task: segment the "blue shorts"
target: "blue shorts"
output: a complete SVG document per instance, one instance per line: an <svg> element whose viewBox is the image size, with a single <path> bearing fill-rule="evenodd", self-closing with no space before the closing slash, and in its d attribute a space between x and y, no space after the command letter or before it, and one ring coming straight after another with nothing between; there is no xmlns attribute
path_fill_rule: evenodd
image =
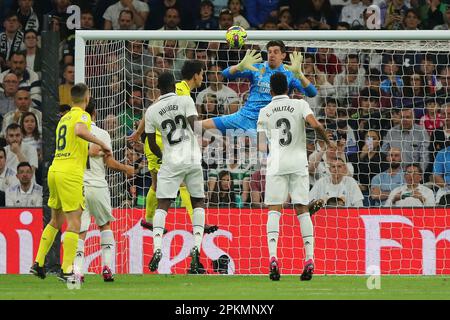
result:
<svg viewBox="0 0 450 320"><path fill-rule="evenodd" d="M253 120L242 115L238 112L232 114L218 117L212 118L217 129L221 131L223 135L227 135L227 130L236 130L240 129L244 131L248 131L250 130L256 133L257 125L257 120Z"/></svg>

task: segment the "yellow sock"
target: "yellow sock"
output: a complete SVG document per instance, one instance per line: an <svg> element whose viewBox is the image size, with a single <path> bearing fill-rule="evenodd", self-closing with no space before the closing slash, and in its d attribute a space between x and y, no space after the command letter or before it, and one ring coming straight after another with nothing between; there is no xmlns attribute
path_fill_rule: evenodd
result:
<svg viewBox="0 0 450 320"><path fill-rule="evenodd" d="M63 258L62 269L64 273L68 273L72 272L73 263L76 255L76 252L78 244L79 234L72 232L66 232L64 238L63 243L63 247L64 253Z"/></svg>
<svg viewBox="0 0 450 320"><path fill-rule="evenodd" d="M192 222L193 213L193 209L191 201L190 195L185 185L179 188L180 192L180 196L182 200L182 204L186 207L187 212L189 215Z"/></svg>
<svg viewBox="0 0 450 320"><path fill-rule="evenodd" d="M51 247L58 232L58 229L55 228L49 224L47 224L42 233L38 251L36 257L35 261L38 262L38 263L40 267L44 266L46 256Z"/></svg>
<svg viewBox="0 0 450 320"><path fill-rule="evenodd" d="M150 187L146 197L146 211L145 220L150 223L152 223L158 203L156 196L156 192Z"/></svg>

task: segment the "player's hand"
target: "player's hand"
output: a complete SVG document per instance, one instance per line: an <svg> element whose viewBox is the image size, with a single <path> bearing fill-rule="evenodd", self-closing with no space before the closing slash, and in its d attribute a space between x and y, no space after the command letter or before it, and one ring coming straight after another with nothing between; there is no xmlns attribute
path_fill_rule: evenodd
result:
<svg viewBox="0 0 450 320"><path fill-rule="evenodd" d="M138 131L134 131L130 136L127 136L126 140L127 138L127 142L128 141L138 142L140 138L140 137L137 132Z"/></svg>
<svg viewBox="0 0 450 320"><path fill-rule="evenodd" d="M101 147L105 157L113 156L112 155L112 151L108 146L104 145L101 146Z"/></svg>
<svg viewBox="0 0 450 320"><path fill-rule="evenodd" d="M249 70L254 71L258 71L258 69L253 66L254 64L263 62L262 61L261 54L255 50L251 50L247 49L246 54L241 62L236 66L239 71Z"/></svg>
<svg viewBox="0 0 450 320"><path fill-rule="evenodd" d="M294 53L289 54L291 65L286 65L286 69L287 69L293 73L297 77L303 77L302 66L303 58L302 54L296 51L292 52Z"/></svg>

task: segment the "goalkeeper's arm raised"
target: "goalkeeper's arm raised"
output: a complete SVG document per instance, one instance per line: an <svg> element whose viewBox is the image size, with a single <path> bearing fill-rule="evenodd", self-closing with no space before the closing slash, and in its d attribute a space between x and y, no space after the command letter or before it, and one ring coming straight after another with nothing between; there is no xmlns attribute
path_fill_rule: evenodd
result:
<svg viewBox="0 0 450 320"><path fill-rule="evenodd" d="M302 71L302 67L303 57L299 52L294 51L294 52L289 54L289 56L291 64L285 66L287 70L291 71L294 75L294 76L300 80L301 84L305 89L309 87L310 87L311 83L304 75ZM318 93L316 91L315 94L307 95L310 96L314 96Z"/></svg>

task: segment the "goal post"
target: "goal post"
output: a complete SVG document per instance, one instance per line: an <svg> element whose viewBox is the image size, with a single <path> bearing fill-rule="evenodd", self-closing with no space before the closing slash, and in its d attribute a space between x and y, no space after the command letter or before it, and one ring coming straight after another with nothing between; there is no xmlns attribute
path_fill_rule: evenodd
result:
<svg viewBox="0 0 450 320"><path fill-rule="evenodd" d="M450 217L446 208L438 203L436 197L447 193L445 188L440 189L430 181L438 149L432 149L437 138L434 132L442 129L447 109L450 118L450 71L445 75L446 68L450 69L450 34L447 30L387 31L372 30L356 31L248 31L247 45L265 51L265 44L271 40L284 40L288 51L300 50L304 53L303 73L318 89L317 97L308 97L294 93L293 97L306 99L317 117L326 125L331 135L344 145L335 155L345 160L347 176L355 181L364 199L351 201L353 189L340 190L336 187L328 199L328 206L314 215L316 274L428 274L450 274ZM134 180L126 180L122 174L108 172L112 202L116 219L112 226L117 242L115 271L121 273L150 273L147 267L152 255L152 233L142 228L139 223L145 214L145 197L151 182L142 145L131 145L126 139L142 115L142 111L156 100L155 83L160 71L171 70L179 81L182 62L189 59L203 59L208 62L204 78L206 85L194 92L196 105L203 119L235 112L245 103L250 85L246 80L220 80L220 71L241 59L246 50L228 49L225 44L225 31L109 31L77 30L75 36L75 82L86 82L97 103L97 124L111 133L115 159L135 165L139 173ZM267 208L261 207L264 195L264 167L247 163L227 163L222 157L248 148L245 141L227 141L220 151L203 149L204 160L209 156L222 162L205 167L205 193L208 199L206 223L219 225L219 230L205 236L202 246L201 261L209 273L248 274L268 274L268 255L266 235ZM168 216L159 273L185 273L189 263L189 249L192 244L191 221L178 197ZM283 274L301 274L304 255L299 223L291 207L287 205L280 222L279 256ZM404 191L398 203L381 196L387 181L377 176L391 167L393 156L388 153L396 147L401 155L398 186L405 184L406 164L418 162L420 166L408 169L421 171L421 184L428 189L420 200ZM331 176L329 156L321 148L313 132L307 131L307 144L309 149L310 181L312 188L321 179ZM90 230L86 242L86 268L99 273L99 232ZM420 134L413 135L410 145L407 136L398 137L391 129L402 123L402 117L411 117ZM227 199L220 205L211 205L211 194L220 200L220 193ZM433 98L437 106L429 112L427 105ZM405 109L413 109L413 115L401 114ZM433 111L431 119L422 117ZM378 189L377 194L371 190L375 185ZM221 264L227 270L217 270ZM209 65L219 69L209 70Z"/></svg>

